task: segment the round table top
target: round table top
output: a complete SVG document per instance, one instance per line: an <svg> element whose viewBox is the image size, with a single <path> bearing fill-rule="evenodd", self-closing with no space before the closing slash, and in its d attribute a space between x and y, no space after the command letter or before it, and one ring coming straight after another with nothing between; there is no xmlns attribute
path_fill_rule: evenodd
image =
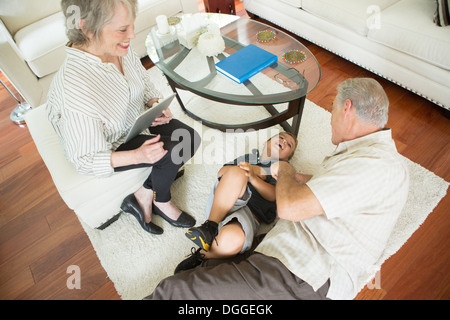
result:
<svg viewBox="0 0 450 320"><path fill-rule="evenodd" d="M165 35L160 35L157 25L151 29L146 40L146 45L148 56L157 67L180 86L205 97L209 97L226 102L249 104L275 104L292 101L304 96L314 89L320 80L321 74L320 66L312 53L301 43L284 32L262 23L246 18L241 18L236 16L216 13L198 13L169 18L170 32ZM214 69L216 63L249 44L253 44L277 56L278 61L240 85ZM195 46L188 48L180 43L179 36L184 34L184 28L189 26L193 19L199 19L208 24L215 24L220 27L220 32L225 43L225 48L223 52L213 57L207 57ZM207 29L201 27L200 32L189 35L194 37Z"/></svg>

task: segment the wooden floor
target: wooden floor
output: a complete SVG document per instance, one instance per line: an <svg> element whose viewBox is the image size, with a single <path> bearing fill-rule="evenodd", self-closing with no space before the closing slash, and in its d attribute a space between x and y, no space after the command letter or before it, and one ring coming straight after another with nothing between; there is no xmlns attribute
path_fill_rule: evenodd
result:
<svg viewBox="0 0 450 320"><path fill-rule="evenodd" d="M15 102L4 89L0 88L0 290L0 299L120 299L96 255L88 238L73 212L69 210L59 196L26 128L15 125L9 119L10 113L15 106ZM322 67L322 77L318 86L308 95L308 99L329 111L334 97L336 84L347 78L365 76L374 77L384 86L391 102L389 126L393 129L393 135L400 153L450 182L450 121L439 107L316 46L300 39L316 57ZM446 195L420 228L399 251L382 266L380 289L365 288L356 299L450 299L450 196ZM72 265L79 265L81 273L81 290L68 290L66 283L70 275L66 269ZM246 16L240 1L236 1L238 14ZM144 66L151 67L149 60L144 59ZM8 85L7 79L0 75Z"/></svg>

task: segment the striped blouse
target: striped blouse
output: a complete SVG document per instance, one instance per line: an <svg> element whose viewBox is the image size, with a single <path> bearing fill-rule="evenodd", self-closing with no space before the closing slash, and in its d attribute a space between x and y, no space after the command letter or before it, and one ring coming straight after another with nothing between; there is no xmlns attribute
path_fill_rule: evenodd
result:
<svg viewBox="0 0 450 320"><path fill-rule="evenodd" d="M103 63L100 58L77 49L66 47L67 57L61 68L56 74L50 87L46 109L50 121L59 138L67 159L71 162L79 173L104 177L109 176L115 171L111 166L111 154L123 141L137 116L145 110L147 102L153 98L162 98L161 93L156 90L136 53L130 48L128 53L122 60L124 75L113 63Z"/></svg>

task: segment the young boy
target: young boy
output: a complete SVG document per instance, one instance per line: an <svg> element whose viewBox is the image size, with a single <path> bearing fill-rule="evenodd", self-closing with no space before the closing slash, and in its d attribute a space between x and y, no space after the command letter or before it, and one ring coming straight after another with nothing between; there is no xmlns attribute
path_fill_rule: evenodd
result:
<svg viewBox="0 0 450 320"><path fill-rule="evenodd" d="M288 132L283 132L274 136L265 142L261 157L257 149L253 150L253 154L246 154L223 166L218 173L218 179L209 197L205 211L208 220L198 227L191 228L186 232L186 236L201 248L177 266L175 273L193 268L200 264L204 259L221 258L227 258L246 251L250 249L254 238L261 222L270 223L276 218L275 187L276 180L270 174L270 167L274 162L283 161L288 161L293 155L297 146L297 138Z"/></svg>

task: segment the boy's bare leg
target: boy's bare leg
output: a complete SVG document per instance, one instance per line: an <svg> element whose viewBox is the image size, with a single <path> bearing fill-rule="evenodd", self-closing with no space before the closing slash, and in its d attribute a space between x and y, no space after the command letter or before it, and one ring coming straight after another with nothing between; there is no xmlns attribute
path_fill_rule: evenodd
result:
<svg viewBox="0 0 450 320"><path fill-rule="evenodd" d="M224 166L218 173L218 177L222 176L217 186L214 194L214 198L210 214L208 220L218 223L222 221L238 199L243 197L247 187L248 178L245 174L245 171L236 166Z"/></svg>
<svg viewBox="0 0 450 320"><path fill-rule="evenodd" d="M209 251L208 252L203 250L202 251L206 259L219 259L228 258L237 255L242 249L244 245L245 241L245 234L243 229L241 225L238 221L233 220L221 228L216 238L217 242L215 241L213 242Z"/></svg>

